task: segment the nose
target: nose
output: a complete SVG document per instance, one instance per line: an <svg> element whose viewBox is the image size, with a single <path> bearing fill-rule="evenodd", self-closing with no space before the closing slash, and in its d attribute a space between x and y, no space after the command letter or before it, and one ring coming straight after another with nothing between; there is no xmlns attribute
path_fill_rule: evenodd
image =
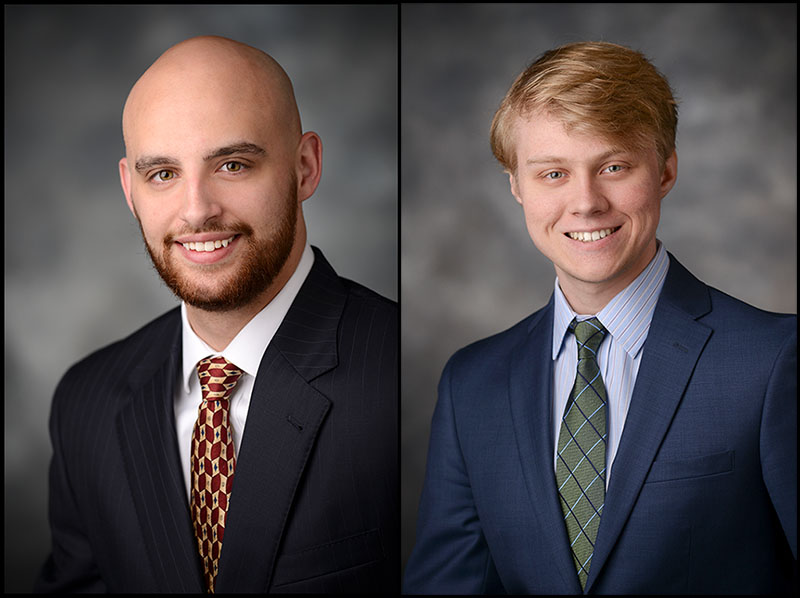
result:
<svg viewBox="0 0 800 598"><path fill-rule="evenodd" d="M180 216L193 230L201 230L205 224L221 215L222 208L208 182L199 178L193 179L187 175L184 180L185 184Z"/></svg>
<svg viewBox="0 0 800 598"><path fill-rule="evenodd" d="M572 214L582 216L593 216L604 212L609 209L609 202L599 181L593 176L588 174L578 178L577 185L574 186L569 207Z"/></svg>

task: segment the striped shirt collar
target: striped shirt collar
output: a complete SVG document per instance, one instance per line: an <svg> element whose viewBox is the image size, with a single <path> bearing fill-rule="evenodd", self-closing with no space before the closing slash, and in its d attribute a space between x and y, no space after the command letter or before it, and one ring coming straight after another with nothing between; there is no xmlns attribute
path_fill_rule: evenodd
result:
<svg viewBox="0 0 800 598"><path fill-rule="evenodd" d="M617 343L633 358L638 354L644 344L655 307L669 267L669 259L663 244L659 241L656 255L638 277L612 299L596 316ZM563 344L570 324L575 317L582 318L572 310L560 288L558 279L556 276L554 296L554 319L552 357L556 360Z"/></svg>

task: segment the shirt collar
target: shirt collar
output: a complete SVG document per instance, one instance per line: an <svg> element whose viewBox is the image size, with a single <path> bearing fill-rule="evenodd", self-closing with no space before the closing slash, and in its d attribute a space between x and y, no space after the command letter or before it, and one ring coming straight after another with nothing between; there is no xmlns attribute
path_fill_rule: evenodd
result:
<svg viewBox="0 0 800 598"><path fill-rule="evenodd" d="M225 358L247 374L255 376L267 347L284 318L313 265L315 255L307 243L300 261L295 271L285 285L271 301L249 321L222 352L215 351L195 333L188 321L185 303L181 304L182 330L182 382L184 391L188 394L190 390L190 382L196 378L196 369L198 361L209 356L224 354Z"/></svg>
<svg viewBox="0 0 800 598"><path fill-rule="evenodd" d="M638 277L612 299L596 316L612 337L631 357L635 357L643 346L656 304L669 267L669 260L666 250L661 242L657 240L657 251L655 256ZM571 308L560 288L558 279L556 276L554 295L554 312L552 358L557 359L563 345L571 322L575 318L582 320L593 316L576 314Z"/></svg>

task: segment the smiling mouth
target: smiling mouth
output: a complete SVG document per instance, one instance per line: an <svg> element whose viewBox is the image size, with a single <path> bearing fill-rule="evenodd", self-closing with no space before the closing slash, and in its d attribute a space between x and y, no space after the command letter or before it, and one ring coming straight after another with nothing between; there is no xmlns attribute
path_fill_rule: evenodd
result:
<svg viewBox="0 0 800 598"><path fill-rule="evenodd" d="M581 231L564 233L564 234L572 239L586 243L600 240L614 233L622 227L618 226L613 228L609 228L591 231Z"/></svg>
<svg viewBox="0 0 800 598"><path fill-rule="evenodd" d="M238 235L234 235L228 238L214 241L180 243L183 247L190 251L201 252L212 252L218 249L227 247Z"/></svg>

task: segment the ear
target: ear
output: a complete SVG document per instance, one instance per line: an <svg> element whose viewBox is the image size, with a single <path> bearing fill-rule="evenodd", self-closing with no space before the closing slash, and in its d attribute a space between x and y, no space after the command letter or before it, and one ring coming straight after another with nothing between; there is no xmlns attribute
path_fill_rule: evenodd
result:
<svg viewBox="0 0 800 598"><path fill-rule="evenodd" d="M665 162L664 169L661 176L660 187L660 195L662 199L668 194L675 184L677 179L677 154L675 149Z"/></svg>
<svg viewBox="0 0 800 598"><path fill-rule="evenodd" d="M322 143L320 138L315 132L307 132L302 136L298 145L296 162L296 166L298 190L298 200L303 201L312 195L315 191L321 178L322 168Z"/></svg>
<svg viewBox="0 0 800 598"><path fill-rule="evenodd" d="M523 204L520 192L518 183L515 176L513 172L506 171L509 177L509 182L512 194L515 198L517 202L521 205Z"/></svg>
<svg viewBox="0 0 800 598"><path fill-rule="evenodd" d="M132 201L131 190L131 183L130 172L127 163L127 158L123 157L119 162L119 171L121 184L126 200L128 206L133 215L138 218Z"/></svg>

